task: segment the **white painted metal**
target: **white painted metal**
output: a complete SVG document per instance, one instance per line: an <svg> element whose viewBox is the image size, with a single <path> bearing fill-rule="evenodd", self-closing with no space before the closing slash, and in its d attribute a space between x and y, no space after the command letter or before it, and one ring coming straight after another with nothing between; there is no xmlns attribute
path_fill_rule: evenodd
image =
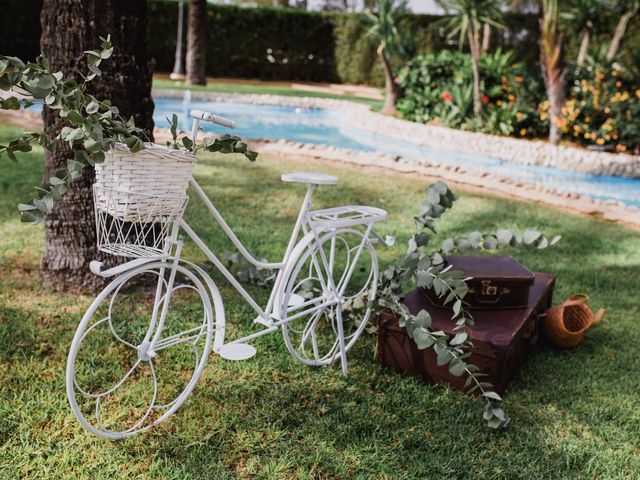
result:
<svg viewBox="0 0 640 480"><path fill-rule="evenodd" d="M146 430L164 421L176 411L187 398L195 386L204 369L211 346L212 335L214 330L214 312L206 289L199 277L185 267L163 262L154 262L131 270L119 276L104 289L93 302L84 316L77 329L70 348L66 371L66 386L67 394L72 410L83 426L96 435L114 440L129 437ZM203 303L205 317L202 324L196 330L179 332L179 334L164 338L164 344L159 341L155 343L134 345L119 336L111 325L115 301L123 288L130 280L135 284L135 277L144 274L156 275L161 279L160 271L168 268L186 277ZM114 343L124 349L134 349L138 351L138 359L121 379L111 384L109 388L98 393L86 391L76 380L76 360L83 343L102 325L109 324ZM125 416L122 421L134 421L133 425L127 425L121 429L104 426L104 420L100 416L101 402L113 395L117 395L119 390L126 387L126 381L146 365L152 373L154 388L149 405L142 417L138 419ZM173 400L162 405L156 405L158 397L158 380L155 370L154 363L166 355L170 347L188 343L195 345L201 343L200 353L195 355L196 360L188 382L185 387ZM100 307L108 305L108 315L92 322L94 315ZM81 404L94 400L95 409L91 418ZM114 357L112 365L117 366L120 359ZM154 326L152 322L148 330L153 332ZM83 367L91 369L91 364ZM99 386L91 385L92 389Z"/></svg>
<svg viewBox="0 0 640 480"><path fill-rule="evenodd" d="M246 360L253 357L257 353L256 348L248 344L240 343L231 343L222 346L219 350L218 353L221 357L227 360L237 361Z"/></svg>
<svg viewBox="0 0 640 480"><path fill-rule="evenodd" d="M295 172L281 175L281 180L285 182L310 184L313 185L333 185L337 184L338 178L334 176L315 172Z"/></svg>
<svg viewBox="0 0 640 480"><path fill-rule="evenodd" d="M373 229L374 223L384 220L387 214L384 210L366 206L349 206L312 210L311 197L319 185L335 185L338 178L321 173L301 172L282 175L283 182L307 183L307 190L281 262L266 262L256 259L241 242L191 174L196 158L190 153L171 151L162 147L150 146L140 153L132 154L119 147L102 169L94 187L99 247L102 251L134 259L104 271L101 262L91 262L91 272L106 278L115 276L114 280L99 294L81 321L71 346L67 366L67 392L72 409L82 424L94 434L112 439L125 438L156 425L175 412L191 392L205 365L207 353L212 350L224 358L238 360L250 358L255 354L255 348L245 342L281 329L286 346L295 358L307 365L326 365L340 358L343 374L347 374L347 353L363 331L371 313L367 302L376 296L378 265L373 242L391 243L390 236L383 240ZM90 324L96 311L107 299L118 295L122 286L137 275L150 273L158 276L148 328L141 342L120 344L136 352L138 360L128 373L101 396L87 395L95 400L95 420L88 419L77 401L77 395L88 397L76 382L76 362L81 345L99 322L111 322L111 305L108 316ZM220 228L246 260L259 268L278 270L266 307L262 308L187 223L182 219L187 199L187 185L191 186ZM202 268L181 258L182 243L177 240L181 228L258 315L255 322L264 328L243 337L225 342L226 323L222 299L214 282ZM100 421L101 399L123 388L140 365L149 365L153 374L150 407L140 420L123 430L109 429ZM153 365L158 356L165 356L168 350L200 342L204 337L206 348L194 367L194 372L186 388L169 403L161 415L155 414L158 383ZM178 332L166 331L172 295L183 288L191 288L203 302L205 313L203 323ZM192 137L195 141L202 120L233 128L235 122L206 112L193 110L190 116L194 119ZM317 285L315 291L302 291L305 282Z"/></svg>

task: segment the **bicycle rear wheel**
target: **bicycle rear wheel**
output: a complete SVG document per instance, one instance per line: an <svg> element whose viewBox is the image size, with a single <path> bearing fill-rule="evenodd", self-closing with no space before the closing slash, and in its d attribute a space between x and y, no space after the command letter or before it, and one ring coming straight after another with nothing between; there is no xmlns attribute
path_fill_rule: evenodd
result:
<svg viewBox="0 0 640 480"><path fill-rule="evenodd" d="M72 410L83 426L96 435L111 439L125 438L146 430L164 421L184 403L203 372L211 346L214 329L214 314L208 292L198 276L181 266L163 262L153 262L121 275L105 288L91 305L78 326L68 356L66 381L67 393ZM169 278L175 274L172 286ZM160 321L165 310L164 323Z"/></svg>
<svg viewBox="0 0 640 480"><path fill-rule="evenodd" d="M285 272L283 288L279 301L279 319L285 321L282 327L283 338L290 353L302 363L313 366L327 365L340 356L340 333L344 334L344 350L345 354L355 343L363 331L371 315L369 303L376 296L378 275L377 257L374 248L361 232L353 229L341 229L322 235L319 240L314 241L295 258L291 261L293 266Z"/></svg>

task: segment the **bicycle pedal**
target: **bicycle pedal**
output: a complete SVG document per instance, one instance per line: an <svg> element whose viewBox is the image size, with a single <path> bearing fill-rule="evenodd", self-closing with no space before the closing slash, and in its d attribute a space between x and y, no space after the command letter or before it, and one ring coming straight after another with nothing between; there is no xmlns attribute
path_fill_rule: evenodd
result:
<svg viewBox="0 0 640 480"><path fill-rule="evenodd" d="M227 344L222 346L217 352L221 357L227 360L238 361L246 360L253 357L256 353L256 348L248 344L236 343L231 344Z"/></svg>

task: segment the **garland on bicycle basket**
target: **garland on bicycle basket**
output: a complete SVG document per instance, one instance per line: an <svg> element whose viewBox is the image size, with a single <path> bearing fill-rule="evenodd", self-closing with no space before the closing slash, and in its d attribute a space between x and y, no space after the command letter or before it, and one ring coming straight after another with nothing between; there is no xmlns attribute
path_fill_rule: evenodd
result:
<svg viewBox="0 0 640 480"><path fill-rule="evenodd" d="M64 124L57 136L53 125L40 132L26 132L12 140L6 145L0 145L0 157L4 154L12 161L17 161L16 152L28 152L32 150L32 144L36 143L50 150L56 141L66 141L74 157L68 159L64 170L57 172L42 185L36 188L37 194L31 201L17 205L23 222L39 223L52 210L54 202L61 198L69 189L72 183L82 177L85 168L103 162L106 154L119 143L125 144L133 154L145 148L143 131L135 125L133 117L126 119L121 115L119 109L108 100L100 100L86 92L87 84L102 73L99 68L102 61L111 57L113 50L109 35L103 39L99 50L86 51L88 72L78 73L83 82L64 78L62 72L52 72L48 61L42 54L32 63L25 63L14 57L0 56L0 89L13 93L7 98L0 98L0 109L17 110L39 104L56 111ZM182 137L181 144L177 142L177 115L170 121L173 142L167 142L167 147L173 149L183 149L194 153L199 150L224 153L240 153L253 162L258 154L249 150L246 144L237 136L225 135L219 138L208 137L198 146L187 136Z"/></svg>

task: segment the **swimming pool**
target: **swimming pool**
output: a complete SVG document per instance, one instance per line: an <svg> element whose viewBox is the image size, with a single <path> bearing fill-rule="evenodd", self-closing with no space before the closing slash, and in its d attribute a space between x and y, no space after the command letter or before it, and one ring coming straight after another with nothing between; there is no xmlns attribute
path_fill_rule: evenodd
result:
<svg viewBox="0 0 640 480"><path fill-rule="evenodd" d="M195 108L212 112L236 120L237 126L233 133L246 138L284 139L298 142L331 146L367 152L377 151L430 162L447 164L471 170L488 172L520 181L539 184L564 192L573 192L604 200L615 200L640 207L640 179L596 175L567 171L549 167L519 165L498 159L459 153L411 144L405 141L359 128L347 122L342 111L325 109L308 109L252 104L213 102L197 100L155 97L154 119L158 128L167 125L166 118L177 112L179 116L181 129L190 130L189 110ZM203 125L206 131L221 133L229 130L208 123Z"/></svg>

